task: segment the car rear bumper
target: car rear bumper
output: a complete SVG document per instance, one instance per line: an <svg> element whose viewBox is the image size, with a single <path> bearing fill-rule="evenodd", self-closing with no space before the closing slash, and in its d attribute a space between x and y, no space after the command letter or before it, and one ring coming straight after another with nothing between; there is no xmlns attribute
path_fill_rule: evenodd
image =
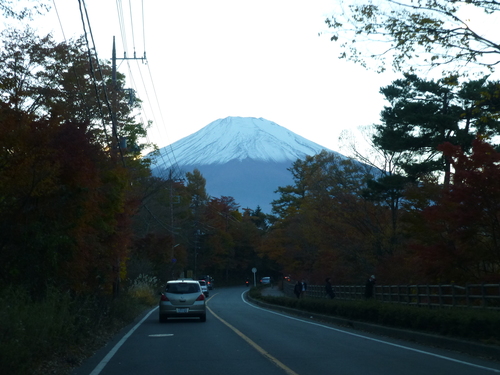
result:
<svg viewBox="0 0 500 375"><path fill-rule="evenodd" d="M161 302L159 306L159 314L163 316L172 317L197 317L202 316L206 314L206 307L204 304L196 305L198 304L187 306L179 305L179 306L168 303L169 302L165 303Z"/></svg>

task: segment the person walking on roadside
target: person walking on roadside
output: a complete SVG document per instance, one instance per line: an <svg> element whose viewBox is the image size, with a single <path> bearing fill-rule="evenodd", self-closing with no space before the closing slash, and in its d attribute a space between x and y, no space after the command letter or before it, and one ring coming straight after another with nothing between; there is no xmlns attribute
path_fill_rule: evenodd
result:
<svg viewBox="0 0 500 375"><path fill-rule="evenodd" d="M376 280L375 276L373 274L367 281L365 287L365 299L370 299L373 297L374 287Z"/></svg>
<svg viewBox="0 0 500 375"><path fill-rule="evenodd" d="M306 296L307 288L307 284L305 280L303 279L302 278L301 287L301 298L304 298Z"/></svg>
<svg viewBox="0 0 500 375"><path fill-rule="evenodd" d="M300 298L302 287L302 285L300 281L297 281L297 282L294 287L294 293L298 299L299 298Z"/></svg>
<svg viewBox="0 0 500 375"><path fill-rule="evenodd" d="M326 278L325 281L325 291L327 295L330 299L334 299L335 298L335 294L331 283L331 279L330 278Z"/></svg>

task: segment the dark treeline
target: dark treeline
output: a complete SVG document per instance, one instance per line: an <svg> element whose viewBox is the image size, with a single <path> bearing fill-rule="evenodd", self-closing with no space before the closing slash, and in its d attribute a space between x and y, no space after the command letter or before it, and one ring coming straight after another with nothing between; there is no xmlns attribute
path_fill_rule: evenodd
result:
<svg viewBox="0 0 500 375"><path fill-rule="evenodd" d="M483 79L461 82L454 75L436 81L421 79L411 73L380 90L390 104L381 111L381 123L373 127L371 141L376 157L371 159L357 153L360 163L325 153L297 161L291 169L295 185L280 188L281 198L272 205L278 218L259 251L279 263L288 273L320 282L330 275L336 283L361 283L368 275L377 274L380 283L463 283L498 282L500 278L499 216L500 200L500 173L498 145L494 143L500 131L498 118L500 99L500 83Z"/></svg>
<svg viewBox="0 0 500 375"><path fill-rule="evenodd" d="M148 159L141 157L141 152L152 145L141 143L148 126L137 121L133 112L140 107L140 98L131 103L124 87L125 76L118 74L116 84L112 82L110 65L89 55L84 39L58 44L49 37L40 38L29 29L24 31L8 30L2 33L0 105L0 287L20 285L37 298L43 298L45 289L55 286L74 295L97 294L116 296L127 283L142 274L152 276L162 282L172 277L216 274L220 281L248 277L249 269L254 266L266 267L255 251L267 223L266 216L258 209L241 211L232 197L211 198L205 192L205 179L196 171L163 179L151 177Z"/></svg>
<svg viewBox="0 0 500 375"><path fill-rule="evenodd" d="M497 280L500 251L498 247L497 150L492 141L498 134L498 83L486 79L462 82L452 76L434 82L409 74L380 90L390 104L381 113L381 123L373 127L372 142L379 159L370 160L358 154L361 162L324 153L296 161L290 169L295 184L279 188L280 198L273 203L273 215L266 215L259 209L241 209L233 197L209 197L205 190L205 178L197 171L160 178L151 177L147 158L141 158L141 151L151 146L140 142L148 127L136 120L133 114L141 100L131 103L123 87L125 76L118 74L117 87L112 84L110 65L90 57L83 39L60 45L49 37L41 38L30 31L7 30L3 35L2 61L0 164L1 229L0 256L1 286L20 285L39 298L49 285L78 294L116 295L139 275L151 275L161 282L173 277L211 275L221 281L240 280L250 276L252 266L277 277L284 274L319 281L330 275L337 282L359 282L372 272L387 282L476 282ZM116 110L117 128L113 131L111 111Z"/></svg>

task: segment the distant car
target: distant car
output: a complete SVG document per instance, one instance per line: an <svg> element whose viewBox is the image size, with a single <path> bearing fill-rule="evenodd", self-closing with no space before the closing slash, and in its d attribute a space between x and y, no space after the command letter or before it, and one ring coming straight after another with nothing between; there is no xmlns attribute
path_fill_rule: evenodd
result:
<svg viewBox="0 0 500 375"><path fill-rule="evenodd" d="M271 282L271 277L263 277L260 281L261 284L270 284Z"/></svg>
<svg viewBox="0 0 500 375"><path fill-rule="evenodd" d="M206 297L209 297L209 294L207 282L204 280L200 280L198 281L201 287L202 292L203 292Z"/></svg>
<svg viewBox="0 0 500 375"><path fill-rule="evenodd" d="M190 280L175 280L167 282L165 290L160 296L159 307L159 322L166 322L168 318L199 317L201 322L206 322L206 296L202 291L200 283L198 281Z"/></svg>

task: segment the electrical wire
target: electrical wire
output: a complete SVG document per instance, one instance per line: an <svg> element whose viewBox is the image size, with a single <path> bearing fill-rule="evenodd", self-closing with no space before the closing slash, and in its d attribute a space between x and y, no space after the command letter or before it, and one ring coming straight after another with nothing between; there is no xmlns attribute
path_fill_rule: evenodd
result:
<svg viewBox="0 0 500 375"><path fill-rule="evenodd" d="M85 2L84 0L79 0L79 3L83 2L87 24L89 29L89 33L91 38L95 55L96 64L101 76L102 88L104 95L104 101L108 110L110 114L111 120L113 123L113 128L112 135L115 139L122 163L125 168L125 161L120 143L118 136L118 131L116 121L116 115L111 105L108 94L105 84L105 81L97 54L97 51L88 14ZM86 33L85 35L90 58L91 57L90 48L88 41ZM81 7L80 8L80 12L83 18ZM92 64L92 61L89 62Z"/></svg>
<svg viewBox="0 0 500 375"><path fill-rule="evenodd" d="M53 0L53 4L56 14L61 30L63 37L64 40L67 41L62 24L61 20L56 4L55 0Z"/></svg>
<svg viewBox="0 0 500 375"><path fill-rule="evenodd" d="M164 128L165 128L165 123L159 102L158 96L154 85L154 81L149 64L147 64L151 84L153 88L153 97L160 114L161 119L158 121L156 117L155 112L152 105L153 101L150 97L149 91L142 74L142 70L138 69L143 90L147 102L151 111L153 118L153 122L159 127L160 121ZM182 174L171 145L170 146L170 152L159 152L158 158L161 160L161 165L156 169L161 178L166 178L167 168L160 168L167 165L177 173ZM123 48L125 52L127 50L126 39L125 15L121 0L116 0L118 20L121 29ZM145 31L145 20L144 3L142 0L141 5L142 10L141 17L143 33L144 55L143 60L147 63L145 46L146 42ZM135 56L135 42L134 23L132 15L133 13L131 2L129 1L129 10L132 33L133 38L132 42L134 50L134 58ZM128 77L133 84L133 88L138 91L136 86L133 72L131 68L129 60L126 60L129 70L129 75ZM146 118L146 123L149 123L145 109L141 103L142 112ZM165 156L169 160L165 161Z"/></svg>
<svg viewBox="0 0 500 375"><path fill-rule="evenodd" d="M79 2L79 7L82 24L84 32L84 37L86 42L89 61L89 68L96 96L97 103L99 108L102 108L97 82L95 74L95 70L93 66L92 54L90 49L89 40L88 42L87 32L84 19L82 7L82 0L78 0ZM106 140L109 144L109 137L108 133L106 129L106 122L103 113L101 113L101 117L103 125L103 129L105 133Z"/></svg>
<svg viewBox="0 0 500 375"><path fill-rule="evenodd" d="M76 67L73 63L71 67L76 84L76 89L77 95L84 110L87 117L86 119L91 123L91 110L90 106L85 98L83 90L82 78L76 71ZM59 13L55 0L53 0L53 6L55 10L61 32L66 45L69 45ZM104 113L102 112L102 108L103 107L99 106L99 118L102 120L103 124L104 133L106 141L109 145L109 137L106 130Z"/></svg>
<svg viewBox="0 0 500 375"><path fill-rule="evenodd" d="M132 40L133 47L134 59L136 56L135 37L134 29L133 25L132 12L131 0L129 0L129 5L130 23L131 28Z"/></svg>

